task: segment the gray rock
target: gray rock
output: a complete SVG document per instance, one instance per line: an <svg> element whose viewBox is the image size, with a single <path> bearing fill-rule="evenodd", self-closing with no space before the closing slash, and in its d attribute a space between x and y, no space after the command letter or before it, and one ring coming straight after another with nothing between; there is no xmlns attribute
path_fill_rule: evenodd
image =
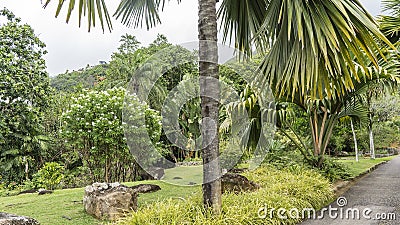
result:
<svg viewBox="0 0 400 225"><path fill-rule="evenodd" d="M44 189L39 189L38 191L38 195L51 194L53 193L53 191Z"/></svg>
<svg viewBox="0 0 400 225"><path fill-rule="evenodd" d="M161 189L158 185L148 184L141 184L134 186L130 187L134 192L139 193L148 193L155 192L161 190Z"/></svg>
<svg viewBox="0 0 400 225"><path fill-rule="evenodd" d="M32 218L23 216L19 216L2 212L0 212L0 225L39 225L39 222L36 220Z"/></svg>
<svg viewBox="0 0 400 225"><path fill-rule="evenodd" d="M253 191L257 190L260 186L254 182L249 180L244 176L240 175L241 174L225 173L221 178L222 189L222 193L228 192L232 192L237 194L241 192L248 191Z"/></svg>
<svg viewBox="0 0 400 225"><path fill-rule="evenodd" d="M85 188L85 193L83 201L84 207L86 212L96 218L100 219L115 220L120 217L125 213L137 209L137 192L129 187L122 185L118 183L95 183Z"/></svg>

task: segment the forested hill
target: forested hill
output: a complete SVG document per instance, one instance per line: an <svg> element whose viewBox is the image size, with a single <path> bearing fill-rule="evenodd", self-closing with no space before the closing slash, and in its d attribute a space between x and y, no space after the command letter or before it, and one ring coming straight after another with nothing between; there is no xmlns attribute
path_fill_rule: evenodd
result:
<svg viewBox="0 0 400 225"><path fill-rule="evenodd" d="M50 84L54 88L59 91L72 92L80 89L91 88L100 80L104 79L106 72L105 72L109 64L99 64L101 65L89 66L89 65L84 68L80 69L77 71L71 71L73 72L66 71L65 73L57 75L56 77L51 78Z"/></svg>

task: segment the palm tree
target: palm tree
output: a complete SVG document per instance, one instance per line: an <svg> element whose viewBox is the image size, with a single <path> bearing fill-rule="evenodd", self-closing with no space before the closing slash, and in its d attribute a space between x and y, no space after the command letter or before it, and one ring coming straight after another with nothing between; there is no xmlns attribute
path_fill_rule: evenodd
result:
<svg viewBox="0 0 400 225"><path fill-rule="evenodd" d="M261 50L266 46L270 47L266 54L261 68L263 72L256 80L270 87L278 101L295 103L308 113L312 135L314 156L320 167L334 125L346 99L350 93L355 91L360 83L373 78L375 70L379 70L379 55L382 54L380 41L394 48L380 31L375 21L356 0L346 0L326 1L322 0L310 1L295 1L283 0L281 1L270 1L264 13L264 19L261 26L257 26L257 16L250 17L250 26L245 26L245 12L232 10L226 5L221 12L224 25L230 29L225 34L235 33L229 37L235 39L235 43L244 50L249 49L248 45L243 46L249 39L253 39ZM338 104L331 104L332 100Z"/></svg>
<svg viewBox="0 0 400 225"><path fill-rule="evenodd" d="M254 50L253 45L261 52L267 52L262 68L264 75L257 77L257 81L271 87L278 99L300 103L310 102L305 109L310 113L310 124L313 129L314 151L317 156L323 154L331 133L330 126L326 126L328 113L328 108L318 104L324 99L342 99L344 92L353 90L356 83L361 81L360 72L371 78L365 57L378 68L376 52L381 52L374 38L388 42L376 25L373 19L357 0L313 0L299 0L295 1L285 0L223 0L218 15L222 20L224 40L233 42L238 49L248 54ZM216 0L199 0L199 22L200 58L201 92L214 97L219 95L217 81L218 77L217 54L217 33ZM122 0L115 14L125 25L137 27L144 23L149 28L160 22L159 13L163 8L165 0ZM67 15L67 22L76 4L79 4L79 23L87 12L88 28L95 26L96 12L104 31L105 24L112 30L111 20L104 0L70 0ZM218 154L218 140L214 139L203 151L203 162L215 162L209 167L204 168L205 181L218 177L220 171L217 160L213 160ZM220 184L218 179L203 186L204 202L206 206L220 207ZM218 103L210 98L202 97L202 116L218 119ZM209 143L207 139L215 135L218 129L211 128L203 125L204 142ZM60 1L56 14L58 16L65 1ZM47 0L45 6L51 1Z"/></svg>
<svg viewBox="0 0 400 225"><path fill-rule="evenodd" d="M374 138L373 129L374 121L373 119L374 115L374 111L372 105L373 98L374 99L376 99L386 94L391 92L394 88L394 86L399 82L396 80L378 80L376 81L371 83L368 87L368 88L363 95L364 103L368 109L368 129L369 139L370 153L371 159L375 159L375 149Z"/></svg>
<svg viewBox="0 0 400 225"><path fill-rule="evenodd" d="M354 144L355 150L355 154L356 162L360 161L359 160L358 151L358 147L356 135L354 128L353 122L353 118L350 118L350 123L352 131Z"/></svg>

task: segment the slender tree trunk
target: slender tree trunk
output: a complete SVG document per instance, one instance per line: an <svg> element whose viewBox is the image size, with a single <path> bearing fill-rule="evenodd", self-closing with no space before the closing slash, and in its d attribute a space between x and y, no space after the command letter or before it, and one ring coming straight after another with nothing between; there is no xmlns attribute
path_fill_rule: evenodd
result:
<svg viewBox="0 0 400 225"><path fill-rule="evenodd" d="M358 148L356 136L353 124L353 120L351 119L350 118L352 132L353 134L354 144L355 148L355 152L356 162L360 161L359 160L358 155Z"/></svg>
<svg viewBox="0 0 400 225"><path fill-rule="evenodd" d="M369 126L369 131L370 147L370 155L371 159L375 159L375 152L374 145L373 132L371 128Z"/></svg>
<svg viewBox="0 0 400 225"><path fill-rule="evenodd" d="M321 107L322 115L318 115L318 109L313 109L309 118L310 122L311 130L311 134L313 141L313 145L315 161L314 166L320 168L322 167L326 150L331 137L333 128L337 122L337 118L336 114L329 114L327 108Z"/></svg>
<svg viewBox="0 0 400 225"><path fill-rule="evenodd" d="M369 133L370 149L370 155L371 159L375 159L375 150L374 145L373 130L372 131L373 124L372 117L372 113L370 113L369 118L369 127L368 125Z"/></svg>
<svg viewBox="0 0 400 225"><path fill-rule="evenodd" d="M221 169L219 163L219 149L218 130L219 108L218 58L217 33L216 0L199 0L199 20L198 24L199 36L199 58L200 90L201 94L202 122L202 133L203 141L202 146L203 168L203 202L206 208L212 207L213 211L218 214L221 210L221 184L220 179Z"/></svg>

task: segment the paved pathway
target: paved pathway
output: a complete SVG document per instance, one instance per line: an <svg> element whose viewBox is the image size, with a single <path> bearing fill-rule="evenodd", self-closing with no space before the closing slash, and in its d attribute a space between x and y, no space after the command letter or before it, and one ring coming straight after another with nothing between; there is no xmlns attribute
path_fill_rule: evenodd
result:
<svg viewBox="0 0 400 225"><path fill-rule="evenodd" d="M360 180L352 187L340 197L340 200L335 202L330 205L331 208L337 208L338 215L336 219L330 218L335 216L334 211L332 211L332 216L327 212L324 213L324 219L310 219L300 224L303 225L339 225L343 224L348 225L393 225L400 224L400 157L397 157L389 162L380 166L375 170ZM391 218L385 220L376 218L389 217ZM347 200L347 203L344 207L338 207L343 205ZM359 219L357 219L357 209L359 213ZM321 215L321 212L317 212L317 216ZM341 217L339 212L343 212ZM363 211L365 211L365 216L363 215ZM367 218L371 216L371 220Z"/></svg>

